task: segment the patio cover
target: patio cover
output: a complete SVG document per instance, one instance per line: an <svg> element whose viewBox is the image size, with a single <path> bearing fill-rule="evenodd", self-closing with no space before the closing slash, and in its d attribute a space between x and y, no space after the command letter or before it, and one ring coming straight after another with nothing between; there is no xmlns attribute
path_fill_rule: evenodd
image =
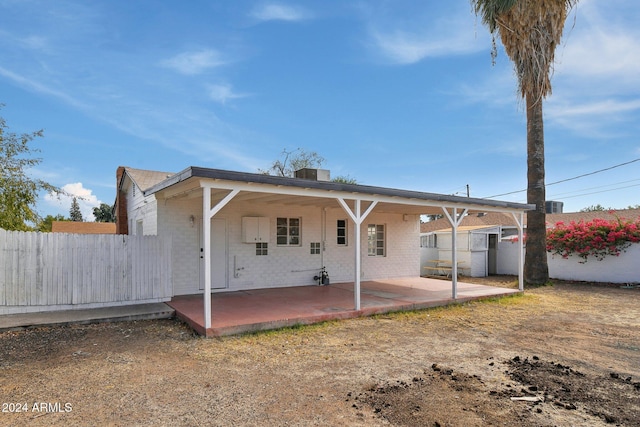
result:
<svg viewBox="0 0 640 427"><path fill-rule="evenodd" d="M211 328L211 288L210 237L211 219L232 200L270 202L301 206L313 206L328 208L341 207L349 215L355 229L354 310L360 310L361 258L361 235L360 226L371 212L392 213L410 215L443 214L452 226L452 298L457 299L457 258L456 243L457 229L464 215L483 212L501 212L511 214L517 223L519 232L519 289L523 291L523 264L522 227L525 211L534 209L535 205L388 188L363 185L311 180L205 168L191 166L144 191L145 196L154 195L158 199L203 195L203 232L205 271L204 308L205 328Z"/></svg>

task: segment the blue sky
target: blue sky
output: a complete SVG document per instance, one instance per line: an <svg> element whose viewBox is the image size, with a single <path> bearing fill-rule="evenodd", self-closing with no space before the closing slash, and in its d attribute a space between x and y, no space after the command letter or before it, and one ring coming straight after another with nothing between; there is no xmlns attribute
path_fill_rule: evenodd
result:
<svg viewBox="0 0 640 427"><path fill-rule="evenodd" d="M45 136L32 145L41 149L42 163L30 173L85 198L82 212L91 219L91 207L115 199L115 173L118 166L177 172L190 165L251 172L266 168L285 150L300 148L322 154L333 176L345 174L364 184L448 194L465 194L467 184L473 197L489 197L526 188L526 119L510 61L502 50L492 67L489 33L474 16L468 1L242 1L0 0L0 103L6 104L0 112L14 133L43 129ZM582 1L568 19L564 41L557 51L552 94L544 104L547 184L640 159L640 3L636 0ZM640 161L547 187L547 199L564 201L566 212L597 204L617 208L640 204ZM41 214L69 214L69 200L57 201L43 195L37 207ZM504 200L526 202L524 191L499 197Z"/></svg>

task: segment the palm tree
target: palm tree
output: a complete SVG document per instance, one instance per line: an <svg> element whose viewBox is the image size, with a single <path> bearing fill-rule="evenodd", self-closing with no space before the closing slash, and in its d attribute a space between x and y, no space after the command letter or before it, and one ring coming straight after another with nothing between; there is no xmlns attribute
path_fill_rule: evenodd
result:
<svg viewBox="0 0 640 427"><path fill-rule="evenodd" d="M543 99L551 93L550 73L552 72L555 50L561 39L567 15L578 0L470 0L476 14L488 28L493 37L492 59L497 54L496 36L499 36L507 54L514 64L521 96L525 99L527 123L527 202L536 205L536 209L527 213L527 247L525 259L524 280L530 284L544 284L548 279L548 270L546 248L545 183L543 113Z"/></svg>

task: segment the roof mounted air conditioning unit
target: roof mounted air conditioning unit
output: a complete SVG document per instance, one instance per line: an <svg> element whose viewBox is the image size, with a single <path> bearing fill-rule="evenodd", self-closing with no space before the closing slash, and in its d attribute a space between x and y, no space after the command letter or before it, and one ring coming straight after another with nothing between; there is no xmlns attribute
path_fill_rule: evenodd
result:
<svg viewBox="0 0 640 427"><path fill-rule="evenodd" d="M295 177L297 178L318 181L330 181L330 171L325 169L304 168L299 170L295 171Z"/></svg>
<svg viewBox="0 0 640 427"><path fill-rule="evenodd" d="M563 213L563 202L557 201L546 201L545 204L545 212L549 214L559 213Z"/></svg>

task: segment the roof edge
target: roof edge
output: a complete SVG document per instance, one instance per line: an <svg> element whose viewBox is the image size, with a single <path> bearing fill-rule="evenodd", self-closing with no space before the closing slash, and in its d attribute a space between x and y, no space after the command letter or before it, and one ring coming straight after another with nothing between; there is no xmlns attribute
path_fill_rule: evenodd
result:
<svg viewBox="0 0 640 427"><path fill-rule="evenodd" d="M352 184L337 182L315 181L298 178L275 176L263 174L232 171L190 166L144 191L145 196L153 194L191 178L201 178L271 185L324 190L337 192L354 193L406 198L458 204L469 204L523 211L535 209L535 205L504 201L448 195L410 190L406 190L357 184Z"/></svg>

